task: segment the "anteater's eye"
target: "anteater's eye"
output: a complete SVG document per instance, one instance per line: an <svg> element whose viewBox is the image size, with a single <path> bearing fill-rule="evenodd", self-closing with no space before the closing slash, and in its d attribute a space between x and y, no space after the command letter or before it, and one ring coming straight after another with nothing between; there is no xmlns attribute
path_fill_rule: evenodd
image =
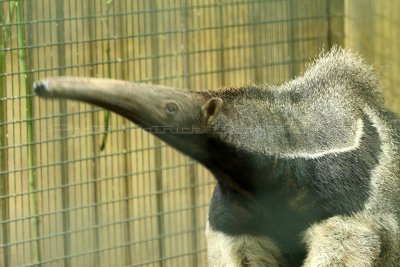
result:
<svg viewBox="0 0 400 267"><path fill-rule="evenodd" d="M168 102L167 104L166 102L165 108L165 112L168 114L172 115L176 114L176 113L179 109L177 104L174 102Z"/></svg>

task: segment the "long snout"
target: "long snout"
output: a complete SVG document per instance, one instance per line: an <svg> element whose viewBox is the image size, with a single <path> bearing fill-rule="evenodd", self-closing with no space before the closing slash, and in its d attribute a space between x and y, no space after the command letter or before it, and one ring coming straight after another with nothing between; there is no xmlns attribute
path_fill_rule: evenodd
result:
<svg viewBox="0 0 400 267"><path fill-rule="evenodd" d="M55 77L37 81L33 85L34 92L41 97L50 98L63 98L81 101L99 106L115 112L131 120L136 123L142 122L146 125L146 114L154 112L162 100L173 91L176 92L181 90L158 85L135 83L126 81L109 79L91 78L65 77Z"/></svg>
<svg viewBox="0 0 400 267"><path fill-rule="evenodd" d="M93 101L96 99L103 98L106 96L116 95L118 93L122 93L127 94L133 86L133 83L119 80L107 79L91 78L69 77L52 77L50 78L34 82L33 87L35 93L41 97L56 98L66 98L84 101ZM136 84L136 86L140 86L140 84Z"/></svg>

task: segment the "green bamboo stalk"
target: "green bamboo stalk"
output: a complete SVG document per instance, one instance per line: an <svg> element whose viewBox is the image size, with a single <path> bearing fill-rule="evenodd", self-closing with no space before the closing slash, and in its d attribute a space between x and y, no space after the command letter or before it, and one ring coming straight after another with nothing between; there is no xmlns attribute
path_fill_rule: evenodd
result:
<svg viewBox="0 0 400 267"><path fill-rule="evenodd" d="M25 110L26 113L27 125L28 173L28 182L29 186L28 190L29 194L29 207L31 219L31 256L33 257L33 261L39 263L41 262L41 255L39 237L39 219L37 209L36 187L37 179L35 169L35 162L34 157L35 151L33 141L34 143L34 131L32 102L32 98L28 96L31 95L31 87L27 85L27 68L25 48L25 32L23 24L23 16L22 9L23 5L22 0L16 1L17 17L17 24L18 22L17 30L18 34L17 38L18 42L18 57L20 77L20 86L23 93L27 96Z"/></svg>
<svg viewBox="0 0 400 267"><path fill-rule="evenodd" d="M259 44L262 35L261 34L261 27L259 23L261 14L260 5L259 1L254 1L252 5L252 40L253 44ZM261 57L261 55L260 50L264 47L256 46L252 49L253 55L253 62L251 62L255 65L258 65ZM261 82L262 80L263 70L260 68L255 68L253 72L254 74L254 81L257 82Z"/></svg>
<svg viewBox="0 0 400 267"><path fill-rule="evenodd" d="M111 58L110 51L111 53L110 43L109 36L110 38L109 21L110 17L108 16L111 8L114 2L114 0L108 0L106 3L106 30L108 39L107 44L106 52L107 64L107 77L111 79L111 70L110 66ZM110 115L110 111L105 111L104 118L104 124L105 132L104 132L102 141L100 147L100 151L104 151L106 143L108 134L109 132Z"/></svg>
<svg viewBox="0 0 400 267"><path fill-rule="evenodd" d="M96 180L101 171L100 166L99 158L95 156L99 153L99 141L96 134L94 132L91 136L92 146L92 153L93 157L92 164L92 174L93 180L92 184L93 188L93 200L94 206L93 210L94 222L93 237L94 249L95 253L93 253L93 266L100 266L100 228L98 227L100 219L100 206L97 204L99 203L100 187ZM92 18L89 22L89 40L96 40L96 21ZM90 42L90 49L89 60L92 65L95 61L97 52L96 51L97 47L95 42ZM96 11L96 0L90 0L87 5L89 13L89 17L93 18ZM93 127L94 126L98 125L98 117L95 112L91 112L91 118ZM94 65L90 70L90 76L94 77L96 73L96 68Z"/></svg>
<svg viewBox="0 0 400 267"><path fill-rule="evenodd" d="M10 247L8 246L10 238L9 234L10 232L10 226L8 222L9 218L9 179L7 170L8 152L6 148L8 143L7 138L7 127L5 124L0 127L0 148L1 146L0 155L0 190L1 208L0 212L1 230L2 235L1 242L3 245L3 265L5 266L9 266L10 260ZM0 35L0 108L0 123L5 123L6 119L6 104L4 99L6 95L5 78L6 66L5 62L6 56L6 51L10 29L9 25L14 16L15 10L15 4L11 1L8 8L9 15L4 21L3 13L0 11L0 20L2 24Z"/></svg>
<svg viewBox="0 0 400 267"><path fill-rule="evenodd" d="M62 189L61 190L62 218L63 242L64 254L65 256L63 261L64 267L68 267L71 266L71 253L70 214L69 208L70 206L70 190L69 186L70 178L68 164L64 163L60 165L60 172ZM56 0L56 13L58 20L59 18L57 29L57 43L58 75L63 77L66 73L65 34L65 19L64 21L65 13L64 8L65 0ZM61 129L59 134L61 139L60 144L60 161L65 163L68 159L68 129L64 126L68 124L68 120L66 116L62 115L59 120L60 128ZM66 101L59 101L59 110L60 114L65 114L67 111L67 105Z"/></svg>
<svg viewBox="0 0 400 267"><path fill-rule="evenodd" d="M296 24L298 21L291 19L288 26L289 26L289 37L288 35L289 43L289 53L291 61L289 67L289 78L293 78L300 73L300 69L299 63L297 63L298 52L298 48L296 42L295 43ZM288 9L289 14L289 18L295 18L297 14L296 15L298 8L297 4L298 5L294 0L290 0L289 3Z"/></svg>
<svg viewBox="0 0 400 267"><path fill-rule="evenodd" d="M124 153L123 165L124 175L122 186L123 192L125 200L125 206L123 210L126 223L124 223L124 240L126 245L125 248L125 266L131 266L133 257L132 256L132 240L131 221L130 221L132 213L133 208L131 203L132 189L132 181L131 176L132 170L131 163L132 159L131 157L131 153ZM131 146L130 138L129 123L130 123L127 119L123 119L123 124L122 126L124 130L122 139L123 147L127 148ZM119 49L121 58L127 58L128 54L127 49L126 40L119 40ZM129 70L128 64L125 62L121 62L122 70L120 73L120 78L123 80L128 80L128 75L127 74ZM125 32L129 29L126 28L126 22L123 16L119 16L118 24L119 23L118 28L120 32ZM118 11L127 10L127 2L117 1L116 3L116 7Z"/></svg>
<svg viewBox="0 0 400 267"><path fill-rule="evenodd" d="M219 75L220 84L224 86L226 85L226 77L225 72L226 74L225 57L225 53L226 53L224 48L225 46L225 42L224 35L225 37L224 29L225 31L224 20L223 2L222 0L218 0L219 10L219 15L218 13L219 19L219 35L218 33L219 39L219 46L221 49L218 56L219 61L219 65L218 68L223 71L221 71Z"/></svg>
<svg viewBox="0 0 400 267"><path fill-rule="evenodd" d="M164 208L163 195L163 185L162 158L162 150L161 146L162 144L160 139L156 138L155 137L154 142L155 149L154 150L154 164L156 181L157 201L157 217L158 239L159 262L159 266L162 267L166 266L166 262L165 257L166 253L165 234ZM158 36L154 33L157 33L158 29L158 15L156 11L157 9L157 0L150 0L150 7L151 12L150 26L152 35L151 36L151 53L154 58L152 60L151 65L152 83L159 83L159 59L157 56L159 53L159 48Z"/></svg>

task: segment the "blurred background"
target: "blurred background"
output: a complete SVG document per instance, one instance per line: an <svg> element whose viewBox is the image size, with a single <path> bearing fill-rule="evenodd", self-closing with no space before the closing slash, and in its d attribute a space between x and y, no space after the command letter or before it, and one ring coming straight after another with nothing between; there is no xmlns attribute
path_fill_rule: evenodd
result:
<svg viewBox="0 0 400 267"><path fill-rule="evenodd" d="M388 107L399 113L400 53L400 0L155 0L1 0L0 5L0 201L0 266L206 266L204 231L214 180L207 170L121 117L92 106L70 101L46 101L32 95L32 81L46 77L66 75L101 77L156 83L192 90L211 89L230 85L235 86L256 82L279 84L301 74L306 68L308 62L334 45L344 46L360 54L373 66L380 77Z"/></svg>

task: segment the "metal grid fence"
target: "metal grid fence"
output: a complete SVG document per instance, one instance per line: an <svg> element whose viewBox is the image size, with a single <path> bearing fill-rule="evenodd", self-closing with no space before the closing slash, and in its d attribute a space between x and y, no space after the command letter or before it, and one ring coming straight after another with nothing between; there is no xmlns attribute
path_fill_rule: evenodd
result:
<svg viewBox="0 0 400 267"><path fill-rule="evenodd" d="M374 65L376 71L379 75L384 91L385 100L388 107L394 111L400 114L400 92L399 88L400 80L400 26L400 0L383 1L371 0L367 1L359 0L353 1L346 1L345 10L346 15L345 18L346 31L345 41L346 47L359 52L369 63Z"/></svg>
<svg viewBox="0 0 400 267"><path fill-rule="evenodd" d="M320 52L321 47L343 42L343 1L315 0L92 0L41 0L19 1L2 0L0 15L1 24L0 41L0 228L0 266L206 266L206 259L203 232L214 182L210 174L199 165L120 117L92 106L70 101L41 101L31 93L32 81L49 76L67 75L101 77L156 83L195 90L257 82L280 83L303 71L305 62Z"/></svg>

